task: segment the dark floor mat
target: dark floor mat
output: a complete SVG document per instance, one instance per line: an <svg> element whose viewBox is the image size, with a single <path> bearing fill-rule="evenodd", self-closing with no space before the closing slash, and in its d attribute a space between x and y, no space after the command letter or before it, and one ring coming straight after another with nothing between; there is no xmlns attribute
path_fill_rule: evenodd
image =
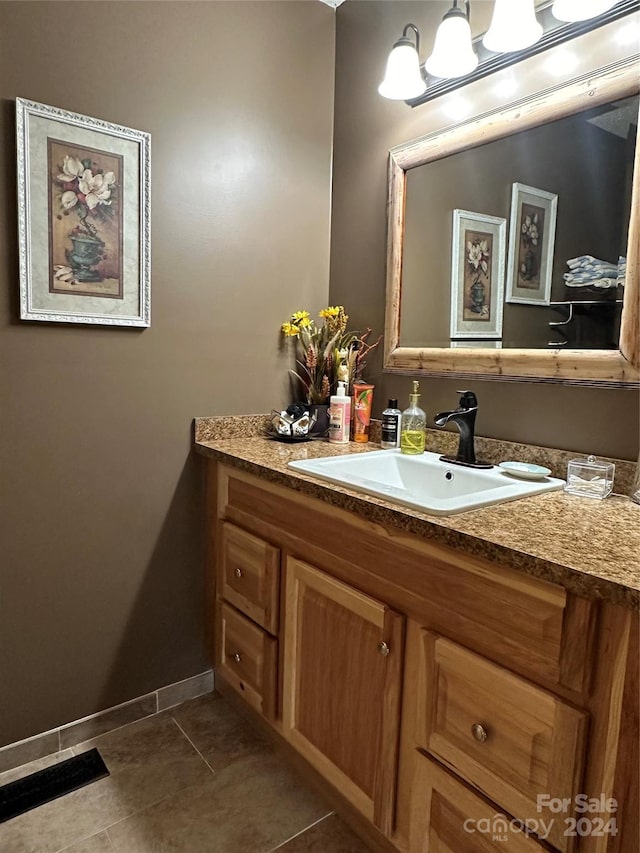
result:
<svg viewBox="0 0 640 853"><path fill-rule="evenodd" d="M96 748L29 775L23 778L0 787L0 823L10 819L109 775L109 771Z"/></svg>

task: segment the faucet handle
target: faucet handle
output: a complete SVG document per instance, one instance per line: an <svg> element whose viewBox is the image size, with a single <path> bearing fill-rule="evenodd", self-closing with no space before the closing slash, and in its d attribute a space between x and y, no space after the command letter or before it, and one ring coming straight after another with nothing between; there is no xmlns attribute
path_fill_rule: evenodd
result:
<svg viewBox="0 0 640 853"><path fill-rule="evenodd" d="M465 390L463 391L457 391L457 393L461 395L459 402L459 408L467 410L467 409L476 408L478 404L477 398L473 391Z"/></svg>

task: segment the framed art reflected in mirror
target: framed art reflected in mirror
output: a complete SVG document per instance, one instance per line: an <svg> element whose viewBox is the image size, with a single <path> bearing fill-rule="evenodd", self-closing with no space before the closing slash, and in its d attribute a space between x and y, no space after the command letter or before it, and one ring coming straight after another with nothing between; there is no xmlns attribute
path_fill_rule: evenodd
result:
<svg viewBox="0 0 640 853"><path fill-rule="evenodd" d="M512 189L509 249L507 279L508 283L506 301L510 303L549 305L551 293L558 195L518 183L514 183Z"/></svg>
<svg viewBox="0 0 640 853"><path fill-rule="evenodd" d="M451 300L451 322L450 331L451 339L500 339L502 335L502 321L504 290L504 267L506 223L504 219L462 210L453 210Z"/></svg>

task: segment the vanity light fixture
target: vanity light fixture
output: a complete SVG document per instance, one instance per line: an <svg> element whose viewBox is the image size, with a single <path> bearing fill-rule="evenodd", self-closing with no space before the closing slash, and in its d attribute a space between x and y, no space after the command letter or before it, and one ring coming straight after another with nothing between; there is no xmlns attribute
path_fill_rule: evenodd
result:
<svg viewBox="0 0 640 853"><path fill-rule="evenodd" d="M419 55L420 34L416 24L407 24L389 56L385 78L377 90L384 97L406 101L410 106L415 107L510 66L640 10L640 0L495 0L491 26L487 32L471 40L469 28L469 0L450 0L453 5L445 15L437 31L433 52L422 66ZM453 46L449 35L457 29L458 37ZM635 33L631 28L627 37L632 41Z"/></svg>
<svg viewBox="0 0 640 853"><path fill-rule="evenodd" d="M607 11L614 6L617 0L555 0L552 9L552 13L555 18L564 22L574 22L587 20L600 15Z"/></svg>
<svg viewBox="0 0 640 853"><path fill-rule="evenodd" d="M543 36L543 28L536 18L534 0L495 0L495 4L490 28L483 37L483 44L489 50L496 53L507 53L521 50L535 44Z"/></svg>
<svg viewBox="0 0 640 853"><path fill-rule="evenodd" d="M409 23L404 28L402 37L396 41L387 61L385 76L378 88L379 94L389 99L406 100L418 97L426 91L426 83L420 71L419 48L420 38L418 28L413 24ZM415 45L407 34L409 30L413 31L415 38Z"/></svg>
<svg viewBox="0 0 640 853"><path fill-rule="evenodd" d="M470 26L470 5L469 0L465 0L465 11L458 6L458 0L453 0L453 7L445 14L436 34L434 48L432 53L425 63L426 71L432 76L445 79L461 77L473 71L478 63L478 55L473 51Z"/></svg>

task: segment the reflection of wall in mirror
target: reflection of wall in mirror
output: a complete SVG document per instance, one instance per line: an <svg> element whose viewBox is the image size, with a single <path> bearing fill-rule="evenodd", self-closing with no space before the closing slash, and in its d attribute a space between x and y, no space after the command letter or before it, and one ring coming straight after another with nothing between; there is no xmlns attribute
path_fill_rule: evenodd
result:
<svg viewBox="0 0 640 853"><path fill-rule="evenodd" d="M625 252L636 128L626 122L625 129L610 132L597 124L609 125L605 117L612 104L566 118L437 160L407 172L406 215L402 278L401 346L449 346L451 211L457 207L509 219L512 182L519 182L558 194L558 213L551 299L555 301L577 297L575 292L568 294L561 275L567 271L566 260L584 253L613 262ZM548 320L558 318L551 308L505 304L503 331L504 346L547 347L549 336ZM632 99L636 117L638 99Z"/></svg>

